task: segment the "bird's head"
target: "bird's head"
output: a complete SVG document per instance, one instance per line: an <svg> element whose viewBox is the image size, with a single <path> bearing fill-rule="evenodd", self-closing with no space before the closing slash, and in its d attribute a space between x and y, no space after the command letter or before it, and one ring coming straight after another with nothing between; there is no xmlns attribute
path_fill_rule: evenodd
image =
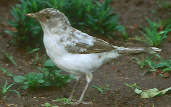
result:
<svg viewBox="0 0 171 107"><path fill-rule="evenodd" d="M56 26L58 24L63 24L70 25L70 21L69 23L68 19L63 13L56 9L52 8L48 8L44 9L35 13L29 13L25 15L36 19L42 24L40 25L50 25L52 27Z"/></svg>

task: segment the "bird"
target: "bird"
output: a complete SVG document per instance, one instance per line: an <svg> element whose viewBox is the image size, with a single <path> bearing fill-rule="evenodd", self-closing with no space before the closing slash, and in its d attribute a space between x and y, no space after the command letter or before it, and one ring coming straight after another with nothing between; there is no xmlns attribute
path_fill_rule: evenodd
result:
<svg viewBox="0 0 171 107"><path fill-rule="evenodd" d="M140 53L144 52L149 53L154 53L159 52L162 50L161 49L154 47L137 47L131 48L116 46L109 43L99 38L91 36L73 27L72 26L66 15L57 9L51 8L46 8L34 13L29 13L25 15L34 18L39 21L41 26L43 30L43 41L45 48L47 54L57 67L71 74L75 75L75 79L78 81L76 83L73 87L70 97L72 100L73 94L78 83L82 76L85 76L86 80L86 84L81 94L80 98L76 101L75 100L74 104L88 104L91 102L87 102L83 101L84 96L89 86L89 85L93 78L93 72L97 70L99 68L104 64L119 57L119 56L134 53Z"/></svg>

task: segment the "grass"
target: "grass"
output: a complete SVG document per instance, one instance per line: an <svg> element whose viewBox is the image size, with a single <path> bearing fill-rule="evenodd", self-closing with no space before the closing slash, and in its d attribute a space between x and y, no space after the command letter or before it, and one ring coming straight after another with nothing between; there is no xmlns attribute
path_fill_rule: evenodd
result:
<svg viewBox="0 0 171 107"><path fill-rule="evenodd" d="M59 102L61 102L65 104L72 104L73 103L71 99L67 98L58 98L54 101Z"/></svg>
<svg viewBox="0 0 171 107"><path fill-rule="evenodd" d="M11 89L14 84L13 83L8 85L7 79L1 89L1 96L2 94L3 98L6 98L6 94L10 92L14 92L15 93L19 96L20 96L20 94L17 90L13 90Z"/></svg>
<svg viewBox="0 0 171 107"><path fill-rule="evenodd" d="M168 72L169 74L171 71L171 59L164 59L159 55L155 55L157 56L149 56L144 59L145 60L141 60L138 58L136 58L137 62L140 66L140 68L147 68L149 72L157 73L162 77L167 77L169 76Z"/></svg>
<svg viewBox="0 0 171 107"><path fill-rule="evenodd" d="M157 1L157 3L159 7L167 10L171 9L171 1L158 0Z"/></svg>
<svg viewBox="0 0 171 107"><path fill-rule="evenodd" d="M60 106L55 106L47 102L41 105L44 107L58 107Z"/></svg>
<svg viewBox="0 0 171 107"><path fill-rule="evenodd" d="M171 87L165 88L167 89L159 90L156 88L148 89L144 90L139 87L136 83L132 84L125 83L125 85L133 89L135 93L141 96L141 98L147 98L145 99L150 98L151 98L163 95L169 92L170 90L171 92Z"/></svg>
<svg viewBox="0 0 171 107"><path fill-rule="evenodd" d="M14 65L17 66L17 64L13 56L10 54L6 52L4 52L4 56Z"/></svg>
<svg viewBox="0 0 171 107"><path fill-rule="evenodd" d="M10 77L13 77L14 75L14 74L10 72L5 68L1 66L0 67L0 71L2 71L2 73Z"/></svg>
<svg viewBox="0 0 171 107"><path fill-rule="evenodd" d="M31 49L31 50L27 52L34 57L32 59L32 64L35 65L39 63L40 59L40 57L39 52L40 48L33 48L35 49Z"/></svg>
<svg viewBox="0 0 171 107"><path fill-rule="evenodd" d="M36 12L46 8L55 8L59 10L65 14L71 22L72 26L78 29L91 35L100 35L111 38L115 36L115 32L121 32L122 35L124 39L127 39L128 37L125 27L120 24L119 23L119 15L113 11L113 7L112 9L110 5L112 1L113 0L104 0L104 2L100 2L97 0L94 1L90 0L19 0L20 2L21 3L17 4L11 8L11 17L12 15L13 19L8 20L8 23L11 28L15 28L15 30L9 29L11 30L5 30L6 33L12 36L12 38L13 38L11 42L12 44L22 48L24 47L35 48L42 48L43 44L43 32L41 27L40 26L39 22L31 18L27 17L26 16L27 13ZM77 10L77 12L74 11Z"/></svg>
<svg viewBox="0 0 171 107"><path fill-rule="evenodd" d="M93 85L92 87L96 89L97 89L98 92L102 94L106 91L110 90L109 86L101 87L102 86Z"/></svg>
<svg viewBox="0 0 171 107"><path fill-rule="evenodd" d="M70 75L65 75L61 73L62 71L58 69L54 63L50 60L48 59L44 64L42 68L40 67L37 68L41 71L39 72L29 72L28 74L22 75L17 75L13 77L13 79L15 82L16 83L21 84L21 85L23 89L27 89L29 88L34 89L40 87L47 87L54 86L61 87L68 83L72 80L73 77Z"/></svg>
<svg viewBox="0 0 171 107"><path fill-rule="evenodd" d="M155 22L157 21L153 21L148 18L147 17L147 21L149 25L150 26L142 28L143 31L140 32L143 34L144 38L138 37L137 36L137 40L141 41L151 46L159 46L166 38L167 40L167 35L171 30L171 26L163 26L161 21Z"/></svg>

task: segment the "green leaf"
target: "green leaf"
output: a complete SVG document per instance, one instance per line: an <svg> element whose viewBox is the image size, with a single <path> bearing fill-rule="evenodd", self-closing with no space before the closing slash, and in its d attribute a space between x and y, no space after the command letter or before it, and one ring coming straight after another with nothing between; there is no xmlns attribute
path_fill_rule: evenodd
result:
<svg viewBox="0 0 171 107"><path fill-rule="evenodd" d="M5 57L13 64L16 66L17 66L17 64L13 56L7 53L4 53Z"/></svg>
<svg viewBox="0 0 171 107"><path fill-rule="evenodd" d="M167 88L163 90L160 91L156 88L151 89L147 90L144 90L141 94L141 98L151 98L157 96L159 96L165 94L169 91L171 91L171 87L170 87L168 88Z"/></svg>
<svg viewBox="0 0 171 107"><path fill-rule="evenodd" d="M4 73L7 73L9 71L5 68L0 66L0 70Z"/></svg>
<svg viewBox="0 0 171 107"><path fill-rule="evenodd" d="M138 87L137 86L136 83L130 85L128 84L126 84L127 86L135 90L133 91L137 94L141 95L141 98L152 98L158 96L160 96L167 93L169 91L171 91L171 87L165 89L160 91L156 88L145 90L143 90Z"/></svg>
<svg viewBox="0 0 171 107"><path fill-rule="evenodd" d="M64 102L64 104L72 104L73 103L71 99L67 98L59 98L55 100L57 101L55 102Z"/></svg>
<svg viewBox="0 0 171 107"><path fill-rule="evenodd" d="M54 67L56 65L52 62L53 61L49 59L45 62L44 66L47 67Z"/></svg>
<svg viewBox="0 0 171 107"><path fill-rule="evenodd" d="M91 34L99 34L112 38L113 34L116 30L116 26L118 25L119 20L119 16L115 13L114 12L110 5L111 4L110 0L106 0L103 2L88 0L20 0L19 4L16 5L12 7L11 11L11 15L12 15L14 20L9 19L8 21L10 26L15 28L17 32L13 33L12 29L11 32L6 31L13 36L13 41L17 41L14 43L19 46L23 46L24 45L25 47L30 46L34 47L41 46L43 45L42 38L43 33L39 23L35 20L25 16L26 13L32 12L36 12L45 8L55 8L59 10L65 14L68 18L74 27L78 28ZM123 31L123 36L126 37L128 33L124 32ZM79 10L76 13L75 10Z"/></svg>
<svg viewBox="0 0 171 107"><path fill-rule="evenodd" d="M33 49L27 53L31 54L37 52L41 49L39 48L34 48L36 49Z"/></svg>
<svg viewBox="0 0 171 107"><path fill-rule="evenodd" d="M143 32L141 32L145 38L144 42L152 46L156 46L160 45L163 41L163 40L167 38L167 35L169 31L167 27L166 27L161 31L159 32L158 30L162 25L161 21L155 22L156 21L152 21L148 18L147 17L147 21L149 25L149 27L147 27L143 28Z"/></svg>
<svg viewBox="0 0 171 107"><path fill-rule="evenodd" d="M144 90L141 94L141 98L151 98L156 96L162 93L156 88L152 88L154 89Z"/></svg>
<svg viewBox="0 0 171 107"><path fill-rule="evenodd" d="M65 100L66 99L68 98L58 98L57 97L56 102L60 102Z"/></svg>
<svg viewBox="0 0 171 107"><path fill-rule="evenodd" d="M44 80L38 80L39 83L44 83Z"/></svg>
<svg viewBox="0 0 171 107"><path fill-rule="evenodd" d="M143 92L141 89L135 88L134 92L135 90L135 93L139 94Z"/></svg>
<svg viewBox="0 0 171 107"><path fill-rule="evenodd" d="M164 72L166 72L170 71L171 73L171 64L170 67L166 68L163 69Z"/></svg>
<svg viewBox="0 0 171 107"><path fill-rule="evenodd" d="M19 96L17 97L21 97L20 92L16 90L8 90L15 93Z"/></svg>
<svg viewBox="0 0 171 107"><path fill-rule="evenodd" d="M132 84L125 83L125 85L133 89L135 88L140 89L140 88L136 83Z"/></svg>
<svg viewBox="0 0 171 107"><path fill-rule="evenodd" d="M51 106L54 107L60 107L58 106Z"/></svg>
<svg viewBox="0 0 171 107"><path fill-rule="evenodd" d="M26 79L26 77L24 76L14 76L13 79L16 83L23 83Z"/></svg>
<svg viewBox="0 0 171 107"><path fill-rule="evenodd" d="M103 88L95 85L91 86L96 89L101 93L105 93L104 92Z"/></svg>
<svg viewBox="0 0 171 107"><path fill-rule="evenodd" d="M7 30L4 31L4 32L12 36L15 35L15 32Z"/></svg>
<svg viewBox="0 0 171 107"><path fill-rule="evenodd" d="M51 104L49 103L45 103L44 106L49 107L51 107Z"/></svg>
<svg viewBox="0 0 171 107"><path fill-rule="evenodd" d="M124 38L124 39L128 39L128 35L124 26L120 25L117 25L116 28L119 32L121 32Z"/></svg>
<svg viewBox="0 0 171 107"><path fill-rule="evenodd" d="M9 72L6 68L0 66L0 70L5 74L8 76L13 77L14 75L14 74Z"/></svg>

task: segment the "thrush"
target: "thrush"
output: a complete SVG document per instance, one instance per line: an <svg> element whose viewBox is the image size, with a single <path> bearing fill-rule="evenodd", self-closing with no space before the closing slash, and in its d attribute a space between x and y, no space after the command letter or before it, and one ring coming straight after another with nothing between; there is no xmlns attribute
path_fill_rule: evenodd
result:
<svg viewBox="0 0 171 107"><path fill-rule="evenodd" d="M79 99L74 104L85 103L83 100L86 90L87 90L89 85L93 78L93 74L92 73L97 70L100 66L120 56L125 54L136 53L146 52L149 53L153 53L161 51L161 49L154 47L149 47L129 48L121 47L112 45L107 42L103 40L89 35L78 30L71 26L71 25L68 19L63 13L56 9L51 8L47 8L35 13L30 13L26 15L34 18L37 19L40 23L44 33L43 38L43 40L46 51L47 54L57 67L76 76L76 80L79 81L81 76L85 75L87 81L85 86ZM75 85L71 94L71 98L72 97L76 87L76 85Z"/></svg>

